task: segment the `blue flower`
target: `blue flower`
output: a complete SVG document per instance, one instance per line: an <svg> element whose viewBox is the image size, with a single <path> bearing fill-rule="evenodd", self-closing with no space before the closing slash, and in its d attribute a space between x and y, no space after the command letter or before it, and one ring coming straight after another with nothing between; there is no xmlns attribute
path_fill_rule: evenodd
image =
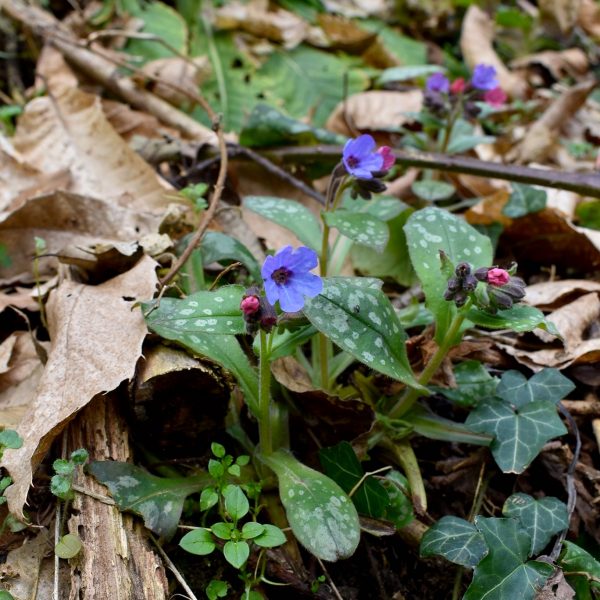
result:
<svg viewBox="0 0 600 600"><path fill-rule="evenodd" d="M357 138L348 140L345 145L343 152L343 163L348 173L359 179L373 179L373 172L377 172L382 170L384 162L382 155L377 153L375 148L376 144L372 136L364 134Z"/></svg>
<svg viewBox="0 0 600 600"><path fill-rule="evenodd" d="M496 78L496 70L493 66L484 64L477 64L475 67L471 82L474 88L486 91L492 90L499 86L498 80Z"/></svg>
<svg viewBox="0 0 600 600"><path fill-rule="evenodd" d="M446 93L449 91L450 85L449 81L446 76L438 72L433 74L427 79L426 84L426 89L431 92Z"/></svg>
<svg viewBox="0 0 600 600"><path fill-rule="evenodd" d="M270 304L274 305L278 299L283 312L295 312L302 309L305 301L303 297L313 298L322 291L323 283L320 277L311 273L310 270L316 267L318 263L317 253L308 247L300 247L295 250L289 245L280 250L273 256L268 256L263 265L261 272L264 282L265 293Z"/></svg>

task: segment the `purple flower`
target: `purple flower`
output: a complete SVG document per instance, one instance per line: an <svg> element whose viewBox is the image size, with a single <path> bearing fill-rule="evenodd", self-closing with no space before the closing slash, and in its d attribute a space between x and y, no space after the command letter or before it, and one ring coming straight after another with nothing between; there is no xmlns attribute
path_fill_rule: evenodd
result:
<svg viewBox="0 0 600 600"><path fill-rule="evenodd" d="M431 92L446 93L449 91L450 85L449 81L446 76L438 72L433 74L427 79L426 84L426 89Z"/></svg>
<svg viewBox="0 0 600 600"><path fill-rule="evenodd" d="M347 141L343 151L343 163L348 173L359 179L373 179L372 172L382 171L384 161L384 157L376 152L375 148L376 144L372 136L364 134L355 139L351 139Z"/></svg>
<svg viewBox="0 0 600 600"><path fill-rule="evenodd" d="M261 273L263 278L265 291L268 301L273 305L278 301L283 312L295 312L302 309L305 301L304 296L311 298L316 296L322 291L323 283L320 277L309 272L318 265L317 253L308 247L300 247L295 250L290 246L286 246L278 251L274 256L268 256L263 265Z"/></svg>
<svg viewBox="0 0 600 600"><path fill-rule="evenodd" d="M474 70L471 82L474 88L486 91L492 90L500 85L496 77L496 70L493 66L484 64L477 64Z"/></svg>

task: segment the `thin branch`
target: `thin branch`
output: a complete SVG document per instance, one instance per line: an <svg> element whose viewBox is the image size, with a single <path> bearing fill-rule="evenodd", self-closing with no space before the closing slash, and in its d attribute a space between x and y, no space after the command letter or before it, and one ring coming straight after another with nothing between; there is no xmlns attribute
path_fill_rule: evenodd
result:
<svg viewBox="0 0 600 600"><path fill-rule="evenodd" d="M191 600L198 600L197 598L183 577L177 568L154 537L155 536L150 535L150 538L154 544L168 568L171 570L177 580L181 585Z"/></svg>

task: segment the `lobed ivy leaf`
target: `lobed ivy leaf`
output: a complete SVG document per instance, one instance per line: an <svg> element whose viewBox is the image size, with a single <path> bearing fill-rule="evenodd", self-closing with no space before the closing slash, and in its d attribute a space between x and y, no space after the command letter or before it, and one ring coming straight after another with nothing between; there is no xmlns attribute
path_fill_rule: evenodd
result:
<svg viewBox="0 0 600 600"><path fill-rule="evenodd" d="M298 202L282 198L267 196L247 196L244 200L244 207L249 210L291 231L302 243L320 253L322 237L321 227L316 218L310 210Z"/></svg>
<svg viewBox="0 0 600 600"><path fill-rule="evenodd" d="M526 562L531 542L529 535L519 527L518 521L514 519L476 517L475 526L483 536L489 552L475 568L472 581L462 600L510 600L516 598L520 600L533 600L540 588L553 571L553 566L545 562L533 561Z"/></svg>
<svg viewBox="0 0 600 600"><path fill-rule="evenodd" d="M426 306L436 318L436 341L441 341L456 310L455 305L445 300L444 296L447 286L447 278L442 275L441 270L440 250L444 252L455 265L461 262L469 262L474 269L491 265L493 257L491 242L487 237L481 234L462 219L444 210L434 207L427 207L412 214L404 227L412 264L421 282L426 298Z"/></svg>
<svg viewBox="0 0 600 600"><path fill-rule="evenodd" d="M388 226L380 219L374 216L368 214L353 212L344 209L340 209L332 212L323 212L323 218L329 227L337 228L341 234L347 237L358 244L371 248L379 252L383 251L389 240L390 234Z"/></svg>
<svg viewBox="0 0 600 600"><path fill-rule="evenodd" d="M454 368L454 375L457 386L456 388L445 388L437 386L430 386L433 390L442 394L447 398L459 406L472 407L477 405L482 399L492 397L496 394L496 389L499 382L498 378L492 377L482 364L478 361L474 360L468 360L458 364Z"/></svg>
<svg viewBox="0 0 600 600"><path fill-rule="evenodd" d="M181 515L185 498L190 494L198 492L209 485L212 480L209 474L205 474L184 478L164 478L155 476L130 463L113 461L94 461L87 466L89 472L101 483L107 486L120 511L132 512L143 517L145 526L163 538L169 539L175 534Z"/></svg>
<svg viewBox="0 0 600 600"><path fill-rule="evenodd" d="M600 562L595 557L579 546L569 541L563 541L563 549L559 558L559 563L570 583L576 588L578 593L577 598L581 597L587 600L597 595L592 596L592 592L596 594L600 592Z"/></svg>
<svg viewBox="0 0 600 600"><path fill-rule="evenodd" d="M554 405L546 401L532 401L520 407L512 406L503 401L490 399L482 403L469 414L465 423L471 429L478 432L491 434L495 436L490 448L498 466L505 472L520 473L524 471L538 454L545 443L554 437L565 434L567 430L558 416Z"/></svg>
<svg viewBox="0 0 600 600"><path fill-rule="evenodd" d="M209 555L216 547L211 531L204 528L198 528L187 533L180 539L179 546L191 554L200 555Z"/></svg>
<svg viewBox="0 0 600 600"><path fill-rule="evenodd" d="M238 285L221 286L217 291L200 291L181 299L173 298L162 298L158 301L142 304L148 326L155 331L159 329L168 329L183 334L225 334L232 335L246 333L246 328L240 307L240 303L245 291L243 287Z"/></svg>
<svg viewBox="0 0 600 600"><path fill-rule="evenodd" d="M463 519L452 516L444 516L426 531L421 541L420 552L421 556L440 555L452 562L467 567L475 567L489 551L482 534L473 524Z"/></svg>
<svg viewBox="0 0 600 600"><path fill-rule="evenodd" d="M504 504L502 511L505 516L516 518L531 538L530 556L538 555L547 545L553 536L566 529L569 525L567 506L557 498L551 497L545 497L537 500L524 493L517 493L510 496Z"/></svg>
<svg viewBox="0 0 600 600"><path fill-rule="evenodd" d="M557 369L551 368L545 368L528 379L518 371L512 370L504 372L496 392L499 397L520 407L531 401L542 401L551 402L555 404L571 392L576 386Z"/></svg>
<svg viewBox="0 0 600 600"><path fill-rule="evenodd" d="M518 304L506 310L500 310L495 315L475 307L470 309L467 313L467 318L472 322L477 325L491 329L510 329L517 332L522 332L531 331L538 327L560 338L560 335L552 322L546 320L543 313L534 307L522 304Z"/></svg>
<svg viewBox="0 0 600 600"><path fill-rule="evenodd" d="M503 206L502 213L507 216L513 218L521 217L531 213L538 212L546 207L547 195L545 191L526 184L511 182L512 192L507 203Z"/></svg>
<svg viewBox="0 0 600 600"><path fill-rule="evenodd" d="M302 464L289 453L283 450L279 450L268 456L262 457L263 462L276 473L279 481L279 492L291 527L298 541L321 560L334 561L352 556L357 547L360 539L360 526L355 506L338 484L325 475Z"/></svg>
<svg viewBox="0 0 600 600"><path fill-rule="evenodd" d="M3 429L0 433L0 446L11 449L19 449L23 444L23 440L19 434L15 430L11 429Z"/></svg>
<svg viewBox="0 0 600 600"><path fill-rule="evenodd" d="M399 380L413 387L423 389L416 380L409 364L405 345L406 335L390 301L381 290L370 287L364 281L359 284L356 278L323 278L323 292L314 298L307 300L304 309L304 314L314 326L328 337L336 344L355 358L373 369Z"/></svg>

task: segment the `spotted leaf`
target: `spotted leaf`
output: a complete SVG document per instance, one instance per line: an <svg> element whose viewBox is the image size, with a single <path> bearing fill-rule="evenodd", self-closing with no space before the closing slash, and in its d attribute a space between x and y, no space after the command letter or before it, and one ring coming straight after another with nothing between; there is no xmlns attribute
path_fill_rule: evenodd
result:
<svg viewBox="0 0 600 600"><path fill-rule="evenodd" d="M372 248L378 252L382 252L386 246L389 240L389 229L386 223L380 219L372 215L344 210L336 210L338 211L324 213L323 217L328 226L339 229L340 233L358 244Z"/></svg>

